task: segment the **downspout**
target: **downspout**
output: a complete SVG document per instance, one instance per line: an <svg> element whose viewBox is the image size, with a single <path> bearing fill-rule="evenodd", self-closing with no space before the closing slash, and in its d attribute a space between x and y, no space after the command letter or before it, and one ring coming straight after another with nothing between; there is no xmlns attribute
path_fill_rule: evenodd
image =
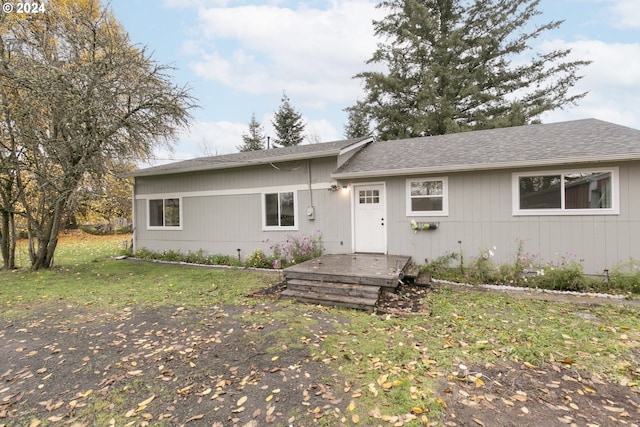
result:
<svg viewBox="0 0 640 427"><path fill-rule="evenodd" d="M310 201L310 206L313 207L314 205L313 201L312 186L311 167L311 159L308 159L307 163L308 175L308 186Z"/></svg>

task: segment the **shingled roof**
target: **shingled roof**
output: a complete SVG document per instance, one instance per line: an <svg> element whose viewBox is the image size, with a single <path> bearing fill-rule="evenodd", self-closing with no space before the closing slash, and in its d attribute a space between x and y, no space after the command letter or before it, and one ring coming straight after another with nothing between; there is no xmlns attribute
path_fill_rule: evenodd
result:
<svg viewBox="0 0 640 427"><path fill-rule="evenodd" d="M418 173L440 173L456 171L533 167L593 162L635 160L640 158L640 131L630 128L594 119L586 119L557 123L532 125L399 140L379 141L369 145L343 165L331 176L335 179L400 175L406 175Z"/></svg>
<svg viewBox="0 0 640 427"><path fill-rule="evenodd" d="M293 161L305 159L336 156L349 147L372 138L364 137L323 143L302 145L265 150L261 150L198 158L141 169L126 175L136 177L172 174L221 169L225 169L279 162Z"/></svg>

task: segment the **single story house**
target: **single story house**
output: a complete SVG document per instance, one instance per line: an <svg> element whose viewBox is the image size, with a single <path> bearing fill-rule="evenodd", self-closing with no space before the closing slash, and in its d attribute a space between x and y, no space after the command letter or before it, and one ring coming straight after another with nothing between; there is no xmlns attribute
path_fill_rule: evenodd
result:
<svg viewBox="0 0 640 427"><path fill-rule="evenodd" d="M268 253L270 244L284 241L288 235L322 233L326 253L379 253L411 256L416 263L432 260L448 252L463 252L467 260L490 248L497 263L513 263L520 241L525 252L554 263L567 258L583 261L586 273L599 274L631 259L640 260L640 130L593 119L532 125L390 141L376 141L371 137L201 158L134 171L134 249L196 251L248 255L259 247ZM432 224L427 231L422 230L424 224Z"/></svg>

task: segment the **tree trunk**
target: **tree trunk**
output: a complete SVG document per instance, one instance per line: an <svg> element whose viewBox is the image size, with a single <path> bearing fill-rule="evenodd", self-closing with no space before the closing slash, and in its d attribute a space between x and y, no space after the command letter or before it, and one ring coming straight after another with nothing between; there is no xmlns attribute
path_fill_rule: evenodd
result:
<svg viewBox="0 0 640 427"><path fill-rule="evenodd" d="M31 270L34 271L43 268L51 268L53 263L55 250L58 242L58 236L63 215L62 215L64 203L62 200L58 200L55 205L55 208L52 216L46 219L42 230L38 235L37 243L38 243L37 251L33 251Z"/></svg>
<svg viewBox="0 0 640 427"><path fill-rule="evenodd" d="M15 268L15 244L16 238L13 218L13 214L3 209L2 214L2 225L0 228L0 251L2 255L3 263L3 269L10 270Z"/></svg>

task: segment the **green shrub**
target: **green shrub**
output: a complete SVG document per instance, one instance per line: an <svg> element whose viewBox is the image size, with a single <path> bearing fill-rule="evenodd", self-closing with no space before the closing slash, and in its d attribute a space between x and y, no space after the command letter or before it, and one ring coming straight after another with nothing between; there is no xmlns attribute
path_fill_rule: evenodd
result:
<svg viewBox="0 0 640 427"><path fill-rule="evenodd" d="M622 264L615 267L609 274L609 284L615 289L623 293L629 293L640 294L640 262L631 259L628 263Z"/></svg>
<svg viewBox="0 0 640 427"><path fill-rule="evenodd" d="M140 259L169 261L174 262L182 262L194 264L234 266L235 267L243 265L238 258L230 255L216 254L206 255L202 249L195 252L189 252L186 254L173 250L168 250L160 252L154 252L144 248L140 248L135 252L135 256Z"/></svg>
<svg viewBox="0 0 640 427"><path fill-rule="evenodd" d="M501 282L502 280L499 274L499 271L491 259L494 255L493 250L490 249L482 251L473 261L464 276L472 283L483 283L485 284Z"/></svg>
<svg viewBox="0 0 640 427"><path fill-rule="evenodd" d="M157 259L155 253L143 247L144 248L140 248L135 251L135 256L140 259L150 260L155 259Z"/></svg>
<svg viewBox="0 0 640 427"><path fill-rule="evenodd" d="M587 281L583 273L582 265L578 263L573 263L559 267L553 267L546 270L540 270L544 272L529 279L525 282L531 287L535 287L543 289L565 291L572 291L583 292L587 290Z"/></svg>
<svg viewBox="0 0 640 427"><path fill-rule="evenodd" d="M241 261L235 256L220 254L213 254L208 256L205 263L209 265L213 265L232 266L237 267L242 265Z"/></svg>
<svg viewBox="0 0 640 427"><path fill-rule="evenodd" d="M274 257L268 257L262 249L256 249L245 259L244 266L251 268L273 268L273 266L275 259Z"/></svg>
<svg viewBox="0 0 640 427"><path fill-rule="evenodd" d="M187 263L198 264L207 264L207 257L202 249L198 250L199 251L193 252L189 251L187 254L182 257L182 261Z"/></svg>
<svg viewBox="0 0 640 427"><path fill-rule="evenodd" d="M554 260L544 261L534 254L524 253L523 244L519 240L515 261L511 264L503 264L498 267L492 262L493 250L484 250L467 265L462 262L462 253L446 253L435 260L424 265L421 270L436 279L473 284L495 284L526 287L562 291L616 293L627 293L640 294L640 263L632 260L625 264L617 267L606 277L593 277L584 274L582 260L577 260L575 255L569 253L561 256Z"/></svg>
<svg viewBox="0 0 640 427"><path fill-rule="evenodd" d="M174 262L178 262L183 261L183 256L181 252L173 250L166 250L159 254L158 253L159 257L158 259L166 261Z"/></svg>
<svg viewBox="0 0 640 427"><path fill-rule="evenodd" d="M429 262L421 267L421 271L429 275L433 278L452 281L459 281L467 279L464 272L461 272L460 268L454 265L458 263L459 257L458 253L447 252L431 262Z"/></svg>

